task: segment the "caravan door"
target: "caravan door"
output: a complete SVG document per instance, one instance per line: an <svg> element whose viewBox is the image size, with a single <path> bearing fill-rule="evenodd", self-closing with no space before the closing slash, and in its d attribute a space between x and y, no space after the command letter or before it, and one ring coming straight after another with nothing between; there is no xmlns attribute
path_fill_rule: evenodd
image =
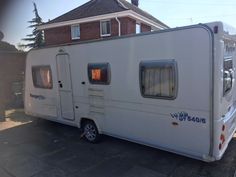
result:
<svg viewBox="0 0 236 177"><path fill-rule="evenodd" d="M72 91L71 72L70 68L69 55L67 54L58 54L56 58L57 66L58 84L60 101L61 117L64 119L70 120L74 120L74 114L73 95Z"/></svg>

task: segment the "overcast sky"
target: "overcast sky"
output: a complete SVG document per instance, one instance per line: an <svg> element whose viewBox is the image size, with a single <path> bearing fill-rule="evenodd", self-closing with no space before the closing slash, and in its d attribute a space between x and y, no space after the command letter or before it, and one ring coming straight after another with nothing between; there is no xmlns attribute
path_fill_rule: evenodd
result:
<svg viewBox="0 0 236 177"><path fill-rule="evenodd" d="M234 0L191 0L140 0L140 8L148 12L166 24L171 27L182 26L199 23L202 23L214 21L223 21L231 25L236 27L236 1ZM4 40L16 45L18 43L28 34L30 34L32 29L26 27L30 24L26 23L33 18L33 9L32 0L15 0L15 3L12 3L5 18L4 25L1 26L1 30L4 32L5 36ZM48 22L48 19L52 19L79 6L88 1L89 0L34 0L38 7L38 11L44 22Z"/></svg>

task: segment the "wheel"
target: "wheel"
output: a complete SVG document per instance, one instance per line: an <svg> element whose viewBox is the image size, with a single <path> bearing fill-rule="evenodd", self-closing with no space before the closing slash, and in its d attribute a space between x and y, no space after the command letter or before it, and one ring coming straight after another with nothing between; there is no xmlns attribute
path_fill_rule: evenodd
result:
<svg viewBox="0 0 236 177"><path fill-rule="evenodd" d="M96 126L94 122L90 121L86 121L83 126L83 133L85 138L88 142L95 143L99 142L99 141L101 137L101 135L100 135Z"/></svg>

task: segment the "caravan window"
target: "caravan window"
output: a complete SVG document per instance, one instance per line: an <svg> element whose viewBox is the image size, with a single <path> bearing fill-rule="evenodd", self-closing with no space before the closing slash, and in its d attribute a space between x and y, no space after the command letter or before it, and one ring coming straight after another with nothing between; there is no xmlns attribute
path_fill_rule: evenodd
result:
<svg viewBox="0 0 236 177"><path fill-rule="evenodd" d="M232 89L234 77L233 66L233 62L232 57L225 57L224 60L224 67L223 82L223 94L225 95Z"/></svg>
<svg viewBox="0 0 236 177"><path fill-rule="evenodd" d="M172 60L159 60L157 61L141 62L140 65L140 81L141 93L143 97L151 98L168 99L175 99L177 95L177 65L176 61Z"/></svg>
<svg viewBox="0 0 236 177"><path fill-rule="evenodd" d="M33 83L36 88L51 89L52 89L53 86L52 81L52 75L50 66L33 66L32 69L32 73Z"/></svg>
<svg viewBox="0 0 236 177"><path fill-rule="evenodd" d="M108 63L98 63L94 64L88 64L88 74L89 80L91 84L98 84L109 85L110 83L110 68Z"/></svg>

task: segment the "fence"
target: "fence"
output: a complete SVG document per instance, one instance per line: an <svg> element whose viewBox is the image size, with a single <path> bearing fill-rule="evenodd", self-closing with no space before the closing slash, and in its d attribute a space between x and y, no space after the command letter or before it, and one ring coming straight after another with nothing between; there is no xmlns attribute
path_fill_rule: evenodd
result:
<svg viewBox="0 0 236 177"><path fill-rule="evenodd" d="M2 108L1 107L10 108L18 108L23 107L23 103L24 83L25 65L26 57L26 53L22 52L0 52L0 110Z"/></svg>

